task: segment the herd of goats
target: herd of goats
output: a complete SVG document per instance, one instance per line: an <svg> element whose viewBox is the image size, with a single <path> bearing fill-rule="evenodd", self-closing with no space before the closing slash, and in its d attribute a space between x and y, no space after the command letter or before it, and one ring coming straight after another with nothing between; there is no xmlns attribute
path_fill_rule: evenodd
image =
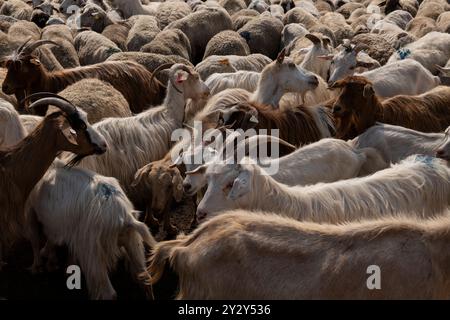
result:
<svg viewBox="0 0 450 320"><path fill-rule="evenodd" d="M177 0L158 2L146 0L0 0L0 268L8 269L8 260L25 253L13 249L16 242L30 242L33 254L32 274L50 272L59 266L79 265L91 299L114 299L118 297L109 277L120 261L125 261L127 273L153 297L151 289L169 269L177 275L178 287L174 299L394 299L398 298L449 299L450 295L450 4L447 0ZM379 266L382 288L367 288L368 266ZM188 227L181 227L172 213L184 203L192 204L184 213ZM253 157L250 148L260 150L276 143L279 154ZM68 249L67 262L55 254L60 246ZM191 133L188 138L172 139L177 129ZM266 167L275 165L277 170L269 174ZM261 134L245 136L249 129ZM214 132L214 138L201 135L206 132ZM219 148L219 137L226 142Z"/></svg>

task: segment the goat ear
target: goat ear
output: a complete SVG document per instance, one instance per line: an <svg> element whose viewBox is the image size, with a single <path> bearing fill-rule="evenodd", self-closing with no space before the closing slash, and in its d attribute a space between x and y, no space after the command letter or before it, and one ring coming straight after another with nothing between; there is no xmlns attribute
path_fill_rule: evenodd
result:
<svg viewBox="0 0 450 320"><path fill-rule="evenodd" d="M189 75L186 71L180 70L176 73L176 83L182 83L188 79Z"/></svg>
<svg viewBox="0 0 450 320"><path fill-rule="evenodd" d="M185 172L186 175L191 174L191 175L194 174L204 174L206 171L207 167L206 165L202 165L198 167L194 170Z"/></svg>
<svg viewBox="0 0 450 320"><path fill-rule="evenodd" d="M251 184L251 176L249 171L247 170L242 170L239 174L237 178L234 180L233 185L228 195L228 198L232 200L236 200L241 197L250 192Z"/></svg>
<svg viewBox="0 0 450 320"><path fill-rule="evenodd" d="M41 64L40 60L38 58L32 57L34 58L30 58L29 62L32 64L37 65L35 66L40 66Z"/></svg>
<svg viewBox="0 0 450 320"><path fill-rule="evenodd" d="M306 34L305 37L306 38L311 41L314 45L319 44L321 44L321 40L316 36L315 35L310 33L311 34Z"/></svg>
<svg viewBox="0 0 450 320"><path fill-rule="evenodd" d="M356 67L363 67L369 69L371 69L377 67L377 64L373 62L367 62L359 60L357 60L356 65Z"/></svg>
<svg viewBox="0 0 450 320"><path fill-rule="evenodd" d="M283 63L285 57L286 51L286 50L284 47L283 50L278 54L277 59L277 63L281 63L279 64Z"/></svg>
<svg viewBox="0 0 450 320"><path fill-rule="evenodd" d="M173 176L172 180L173 190L173 194L176 202L180 202L182 199L184 194L183 187L183 179L180 174L178 170L177 169Z"/></svg>
<svg viewBox="0 0 450 320"><path fill-rule="evenodd" d="M229 59L227 58L223 58L225 59L218 60L218 63L224 65L230 65Z"/></svg>
<svg viewBox="0 0 450 320"><path fill-rule="evenodd" d="M367 84L364 86L363 93L363 97L368 98L373 96L374 95L374 91L372 86L371 84Z"/></svg>
<svg viewBox="0 0 450 320"><path fill-rule="evenodd" d="M143 174L147 171L150 171L152 167L152 163L151 163L147 165L138 170L135 175L132 184L131 182L131 187L135 187L139 185L141 183L142 179L145 174Z"/></svg>

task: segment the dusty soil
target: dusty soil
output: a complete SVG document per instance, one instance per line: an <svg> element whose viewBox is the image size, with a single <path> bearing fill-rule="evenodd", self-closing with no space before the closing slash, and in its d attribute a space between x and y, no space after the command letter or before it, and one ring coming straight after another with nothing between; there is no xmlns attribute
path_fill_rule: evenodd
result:
<svg viewBox="0 0 450 320"><path fill-rule="evenodd" d="M66 286L67 275L65 272L67 266L62 266L55 272L46 272L36 275L32 275L28 269L32 262L32 250L30 244L26 241L22 241L14 245L6 260L7 264L0 273L0 300L4 299L13 300L30 300L34 299L47 300L87 300L88 296L85 283L83 278L82 290L68 290ZM121 261L116 269L110 276L111 281L118 295L118 300L141 300L146 298L145 292L139 285L135 283L131 277L126 271L123 261ZM191 199L187 199L180 204L175 206L172 211L172 222L181 231L188 234L194 208ZM168 270L162 279L153 289L154 295L156 299L172 299L175 295L177 280L175 276ZM67 249L61 248L58 253L59 261L63 262L67 260ZM163 240L167 236L161 231L154 237L159 241Z"/></svg>

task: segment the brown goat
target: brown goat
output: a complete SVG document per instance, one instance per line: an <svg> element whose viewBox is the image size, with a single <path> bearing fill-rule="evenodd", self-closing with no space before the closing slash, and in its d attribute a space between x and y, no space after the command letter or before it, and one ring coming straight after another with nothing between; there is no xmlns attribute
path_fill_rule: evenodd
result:
<svg viewBox="0 0 450 320"><path fill-rule="evenodd" d="M134 182L132 184L132 193L131 198L138 207L145 207L145 218L144 222L156 233L159 229L159 225L162 219L164 229L168 236L175 236L178 232L177 228L170 223L170 210L173 200L180 202L183 197L183 178L178 168L172 165L170 152L162 159L148 164L137 171Z"/></svg>
<svg viewBox="0 0 450 320"><path fill-rule="evenodd" d="M279 138L297 147L320 140L325 137L324 131L332 131L332 117L329 108L320 106L314 107L307 107L299 106L294 108L278 109L274 109L270 106L259 105L249 102L240 102L222 111L222 116L225 125L231 125L233 129L240 129L246 130L250 128L258 129L267 129L267 134L271 136L271 130L275 129L279 129Z"/></svg>
<svg viewBox="0 0 450 320"><path fill-rule="evenodd" d="M353 76L337 82L330 88L343 88L333 107L332 111L336 122L336 137L343 139L351 139L362 133L377 122L398 125L408 128L424 132L439 132L445 130L450 123L450 87L439 86L423 94L415 96L400 95L381 101L375 94L371 83L363 77Z"/></svg>
<svg viewBox="0 0 450 320"><path fill-rule="evenodd" d="M92 154L100 154L106 151L106 143L103 137L92 128L87 121L86 114L65 100L53 97L40 99L29 107L34 107L45 104L51 104L56 106L63 112L56 112L49 115L23 140L13 147L0 151L0 269L4 252L19 235L25 219L24 206L29 195L36 184L43 176L58 154L62 151L67 151L75 153L79 159Z"/></svg>
<svg viewBox="0 0 450 320"><path fill-rule="evenodd" d="M105 62L89 66L79 67L57 71L50 72L44 67L33 53L40 45L49 44L58 45L50 40L40 40L29 44L27 42L19 48L18 51L6 60L5 64L8 69L7 75L3 83L2 88L3 92L7 94L15 94L18 101L22 101L25 96L38 92L47 92L58 93L74 82L87 78L96 78L109 83L122 94L128 102L132 111L138 113L153 105L159 105L163 100L165 96L165 87L143 66L135 62L129 61L115 61ZM47 107L43 106L40 110L36 110L38 114L44 115ZM19 109L25 107L21 105Z"/></svg>

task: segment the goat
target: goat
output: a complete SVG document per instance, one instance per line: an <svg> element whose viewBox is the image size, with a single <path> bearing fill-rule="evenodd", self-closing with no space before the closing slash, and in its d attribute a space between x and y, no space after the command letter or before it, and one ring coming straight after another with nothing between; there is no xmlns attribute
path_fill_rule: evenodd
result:
<svg viewBox="0 0 450 320"><path fill-rule="evenodd" d="M424 132L437 132L445 130L450 122L450 88L442 86L437 87L432 90L417 96L413 96L399 95L381 102L375 93L371 82L362 77L356 76L352 76L334 83L332 88L343 88L333 107L332 112L336 120L336 137L343 139L351 139L360 134L373 125L378 121L385 123L398 125Z"/></svg>
<svg viewBox="0 0 450 320"><path fill-rule="evenodd" d="M177 228L171 224L169 211L173 200L180 202L183 197L183 179L179 170L172 165L170 154L169 152L163 159L151 163L139 169L136 173L133 181L131 185L132 191L130 196L134 203L140 203L146 209L144 222L157 232L159 229L159 221L163 221L164 229L169 236L177 235L178 231Z"/></svg>
<svg viewBox="0 0 450 320"><path fill-rule="evenodd" d="M161 159L168 152L172 142L171 137L174 130L182 127L184 116L184 108L187 99L195 100L209 95L209 90L192 68L181 64L176 64L171 67L166 97L162 105L151 109L133 117L123 118L109 118L95 124L94 127L101 132L109 143L110 147L104 156L87 158L80 162L80 166L106 176L114 177L119 180L126 192L130 192L130 186L137 170L149 162Z"/></svg>
<svg viewBox="0 0 450 320"><path fill-rule="evenodd" d="M278 182L289 186L308 185L322 182L324 183L353 178L359 176L364 176L386 168L389 165L383 160L378 152L372 148L356 149L346 142L341 140L328 138L308 145L278 159L260 160L260 164L264 167L270 167L278 169L271 177ZM183 183L184 190L188 194L194 194L207 183L206 174L209 164L200 166L192 167L186 173L186 177ZM251 146L253 142L251 138L246 141L246 144ZM185 153L184 157L190 157L190 153ZM214 160L209 163L214 166ZM243 147L238 145L236 150Z"/></svg>
<svg viewBox="0 0 450 320"><path fill-rule="evenodd" d="M96 78L109 83L122 94L128 102L132 111L137 113L147 108L152 105L159 104L163 99L165 92L165 88L146 68L139 64L131 61L117 62L106 62L94 65L52 72L48 72L41 64L39 60L33 55L33 51L40 46L46 44L56 44L48 40L42 40L23 44L13 56L6 60L6 64L8 72L1 89L7 94L15 94L18 101L22 101L25 96L34 93L43 91L57 93L64 89L69 85L84 78ZM38 111L40 115L45 114L46 109ZM22 110L23 106L19 109Z"/></svg>
<svg viewBox="0 0 450 320"><path fill-rule="evenodd" d="M445 132L445 139L446 139L438 149L436 152L436 156L443 159L448 161L449 163L450 161L450 138L449 140L450 132L450 126Z"/></svg>
<svg viewBox="0 0 450 320"><path fill-rule="evenodd" d="M52 254L52 248L59 245L67 245L72 260L79 265L86 279L89 296L93 299L116 299L116 293L107 274L117 265L118 257L125 256L129 262L130 272L137 281L145 270L145 261L143 241L152 248L156 243L145 225L137 220L138 215L116 179L102 176L90 171L76 168L69 171L64 168L64 163L57 160L36 186L30 195L27 204L30 234L34 255L32 271L37 272L42 268L39 228L41 225L47 241L42 253ZM121 251L122 246L126 250L124 255Z"/></svg>
<svg viewBox="0 0 450 320"><path fill-rule="evenodd" d="M446 137L444 133L425 133L402 127L382 123L378 123L368 129L362 134L348 142L356 148L373 148L377 150L386 162L391 163L396 163L413 154L419 154L431 156L435 155L440 146L442 145Z"/></svg>
<svg viewBox="0 0 450 320"><path fill-rule="evenodd" d="M324 183L301 187L289 187L276 181L257 165L248 163L224 164L217 163L207 168L206 172L208 183L208 188L197 209L197 218L200 220L227 210L239 208L278 212L298 220L307 220L334 223L365 218L376 218L400 212L406 212L421 217L428 217L440 213L450 205L450 169L446 165L445 161L427 156L412 156L387 169L377 172L370 176L329 183Z"/></svg>
<svg viewBox="0 0 450 320"><path fill-rule="evenodd" d="M335 55L328 55L324 59L332 59L332 64L330 70L329 86L333 86L334 82L345 78L352 75L363 77L370 81L376 94L381 97L392 97L398 95L417 95L428 91L439 85L440 81L439 77L433 75L417 61L411 59L407 59L385 65L381 67L374 62L364 61L360 57L363 53L363 46L353 46L349 43L348 46ZM373 69L360 73L354 73L356 67L362 67L361 66Z"/></svg>
<svg viewBox="0 0 450 320"><path fill-rule="evenodd" d="M13 146L23 139L26 133L21 124L20 123L19 115L13 106L8 102L0 98L0 147L4 148Z"/></svg>
<svg viewBox="0 0 450 320"><path fill-rule="evenodd" d="M30 109L43 104L52 104L58 107L61 111L47 115L37 128L15 146L0 150L0 169L2 176L0 180L0 187L2 191L0 197L0 224L2 231L0 238L0 262L4 252L12 242L18 238L25 218L24 209L25 202L34 187L42 177L58 154L62 151L74 152L76 156L72 164L91 154L103 154L106 150L106 142L102 135L90 126L85 113L63 99L51 97L41 99L31 104ZM30 158L39 160L32 165L28 162Z"/></svg>
<svg viewBox="0 0 450 320"><path fill-rule="evenodd" d="M150 261L149 272L152 276L151 282L156 283L163 273L167 263L179 278L179 289L177 299L193 300L198 299L237 300L254 299L258 300L273 299L449 299L450 283L448 247L450 230L449 211L445 216L425 221L406 217L388 217L375 221L364 221L335 225L301 222L271 214L252 213L244 210L236 210L215 218L203 224L190 235L157 244ZM367 286L368 268L372 265L380 266L382 274L382 290L369 290Z"/></svg>

